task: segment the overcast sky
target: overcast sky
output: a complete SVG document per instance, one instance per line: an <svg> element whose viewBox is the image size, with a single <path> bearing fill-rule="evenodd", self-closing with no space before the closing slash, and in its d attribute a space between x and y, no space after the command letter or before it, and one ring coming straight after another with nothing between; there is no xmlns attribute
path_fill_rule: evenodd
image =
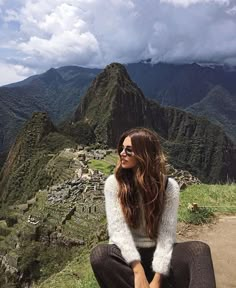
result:
<svg viewBox="0 0 236 288"><path fill-rule="evenodd" d="M149 58L155 63L160 61L178 63L186 62L224 63L236 65L236 0L51 0L0 0L0 85L15 82L37 73L43 72L52 67L58 67L68 65L78 65L88 67L103 67L112 62L128 63L135 62Z"/></svg>

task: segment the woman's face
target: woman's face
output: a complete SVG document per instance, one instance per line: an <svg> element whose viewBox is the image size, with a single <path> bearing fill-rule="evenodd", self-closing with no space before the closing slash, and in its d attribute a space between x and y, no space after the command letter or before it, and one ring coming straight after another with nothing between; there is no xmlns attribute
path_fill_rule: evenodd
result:
<svg viewBox="0 0 236 288"><path fill-rule="evenodd" d="M137 160L135 157L133 152L132 151L132 147L131 138L128 136L124 139L123 144L123 149L120 153L120 159L122 168L126 169L130 169L134 168L137 164Z"/></svg>

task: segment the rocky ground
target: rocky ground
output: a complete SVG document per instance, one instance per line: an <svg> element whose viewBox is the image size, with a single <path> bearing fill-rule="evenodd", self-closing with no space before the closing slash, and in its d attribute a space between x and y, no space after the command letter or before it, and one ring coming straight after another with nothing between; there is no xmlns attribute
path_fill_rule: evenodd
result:
<svg viewBox="0 0 236 288"><path fill-rule="evenodd" d="M219 216L216 221L212 224L199 226L193 225L188 225L180 223L178 229L178 241L198 240L202 241L206 243L210 246L213 260L217 285L217 288L236 288L236 276L235 272L236 262L236 247L235 243L236 235L236 215L234 216Z"/></svg>

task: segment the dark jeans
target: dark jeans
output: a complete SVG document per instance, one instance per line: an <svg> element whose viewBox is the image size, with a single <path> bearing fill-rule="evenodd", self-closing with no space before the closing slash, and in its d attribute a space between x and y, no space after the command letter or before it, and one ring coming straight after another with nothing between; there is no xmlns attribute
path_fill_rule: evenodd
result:
<svg viewBox="0 0 236 288"><path fill-rule="evenodd" d="M199 241L190 241L188 242L178 243L174 244L172 256L169 276L163 277L162 288L216 288L213 265L209 245ZM113 244L100 244L91 251L90 259L93 270L100 287L105 288L134 288L134 275L131 267L127 263L122 256L119 248ZM144 268L147 279L149 283L152 281L154 274L151 267L152 260L155 247L153 248L139 248L142 264Z"/></svg>

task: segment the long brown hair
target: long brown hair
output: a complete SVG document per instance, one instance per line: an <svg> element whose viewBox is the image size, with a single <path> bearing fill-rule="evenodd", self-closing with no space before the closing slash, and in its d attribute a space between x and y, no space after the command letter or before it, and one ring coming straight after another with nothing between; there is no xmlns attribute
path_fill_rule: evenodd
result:
<svg viewBox="0 0 236 288"><path fill-rule="evenodd" d="M157 133L147 128L135 128L125 132L122 134L118 143L118 152L123 143L125 138L129 136L131 138L132 148L134 156L137 160L137 164L134 169L126 169L122 168L120 158L116 166L115 175L119 185L118 197L126 220L129 225L134 228L138 228L140 223L139 218L140 217L139 208L144 209L144 215L146 223L147 232L149 237L153 239L157 237L158 229L161 216L164 208L165 194L165 157L162 151ZM139 201L139 193L142 197L143 202L141 208Z"/></svg>

